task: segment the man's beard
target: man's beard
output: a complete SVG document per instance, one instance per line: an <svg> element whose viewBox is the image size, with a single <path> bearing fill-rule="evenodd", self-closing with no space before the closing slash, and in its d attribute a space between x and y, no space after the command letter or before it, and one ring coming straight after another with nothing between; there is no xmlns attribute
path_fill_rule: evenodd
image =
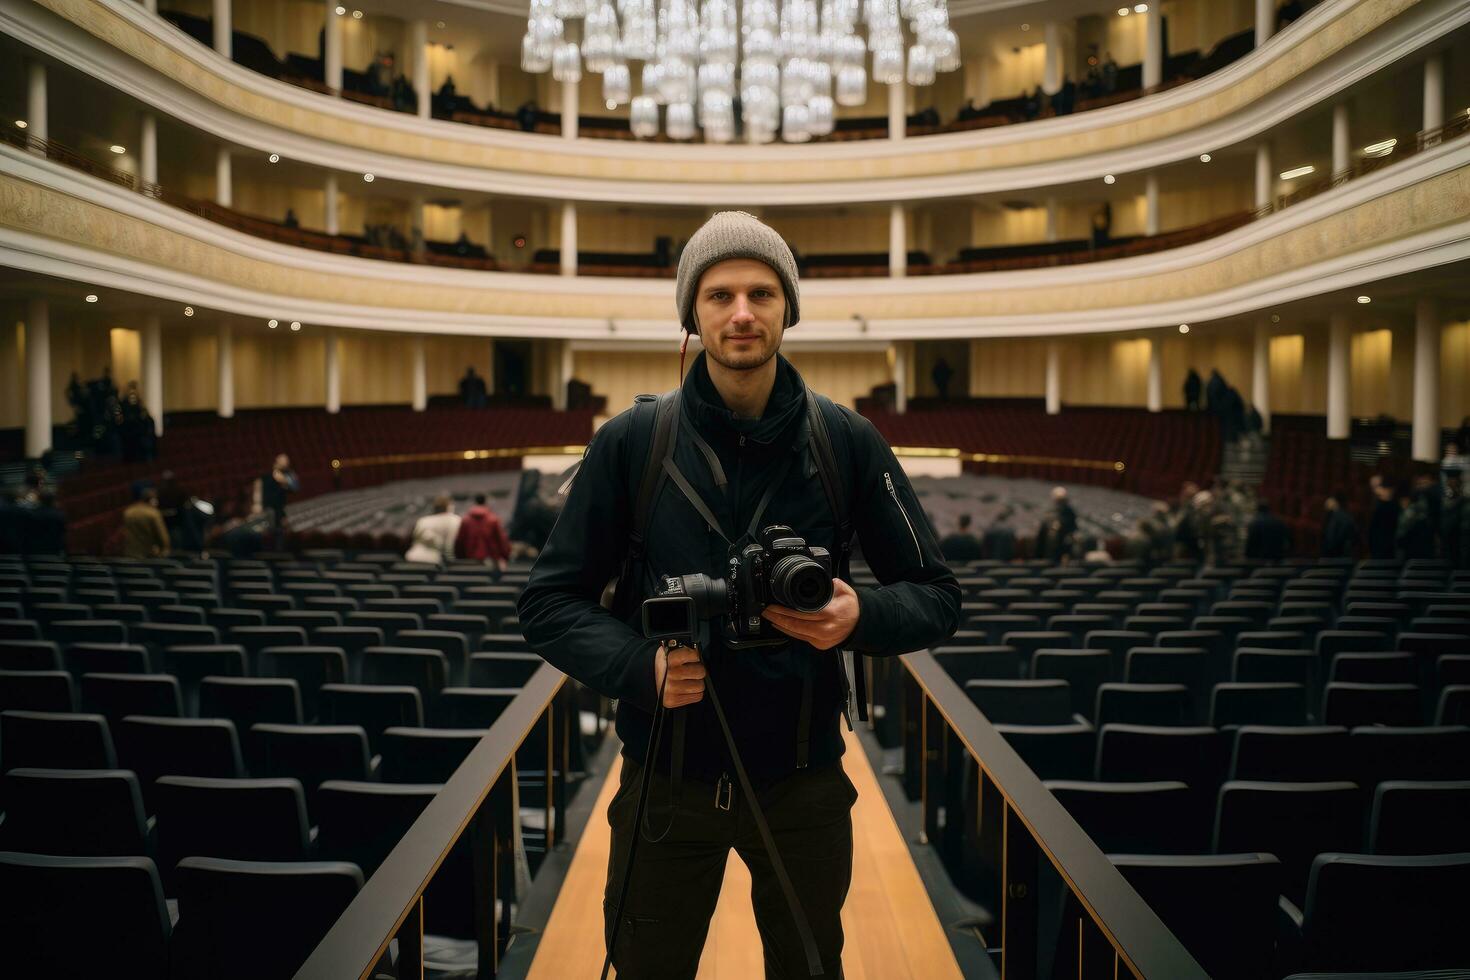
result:
<svg viewBox="0 0 1470 980"><path fill-rule="evenodd" d="M706 347L707 355L723 368L733 371L748 371L758 369L774 357L777 352L777 347L772 345L768 347L763 346L759 349L734 352L723 352L716 348Z"/></svg>

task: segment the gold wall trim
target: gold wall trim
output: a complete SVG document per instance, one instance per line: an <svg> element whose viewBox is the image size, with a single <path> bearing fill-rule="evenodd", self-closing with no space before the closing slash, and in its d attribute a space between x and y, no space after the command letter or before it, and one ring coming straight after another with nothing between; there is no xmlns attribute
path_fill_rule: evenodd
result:
<svg viewBox="0 0 1470 980"><path fill-rule="evenodd" d="M1066 134L1036 137L983 147L928 150L928 137L913 141L900 153L887 141L876 141L872 156L774 159L679 159L676 152L641 157L560 152L556 138L546 137L544 148L519 149L381 127L244 89L204 62L181 53L96 0L34 0L40 5L122 52L234 113L296 133L378 153L389 143L396 155L419 160L550 178L700 184L741 182L763 184L883 180L939 176L1038 164L1128 148L1184 133L1237 113L1416 6L1422 0L1361 0L1336 18L1298 40L1294 46L1230 86L1143 117Z"/></svg>
<svg viewBox="0 0 1470 980"><path fill-rule="evenodd" d="M389 281L374 275L373 260L353 260L354 274L312 272L292 265L286 245L279 261L244 256L225 247L9 174L0 172L0 226L130 259L146 256L157 267L258 293L265 298L339 304L352 311L375 308L458 315L671 320L671 296L560 291L557 276L534 288L497 288L498 273L476 274L474 286ZM802 304L806 320L849 320L858 301L869 319L957 318L1058 314L1162 304L1208 296L1464 220L1470 213L1470 166L1460 166L1191 267L1091 283L1087 288L1061 290L1049 282L1030 287L945 289L937 276L934 293L899 292L811 297Z"/></svg>

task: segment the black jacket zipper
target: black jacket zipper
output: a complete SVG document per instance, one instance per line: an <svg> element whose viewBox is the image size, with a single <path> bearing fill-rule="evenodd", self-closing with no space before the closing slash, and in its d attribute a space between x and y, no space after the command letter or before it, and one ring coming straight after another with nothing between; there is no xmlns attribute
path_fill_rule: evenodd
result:
<svg viewBox="0 0 1470 980"><path fill-rule="evenodd" d="M920 567L924 567L923 553L918 541L916 533L909 517L897 493L891 477L891 471L883 474L887 490L897 506L908 528L918 559Z"/></svg>

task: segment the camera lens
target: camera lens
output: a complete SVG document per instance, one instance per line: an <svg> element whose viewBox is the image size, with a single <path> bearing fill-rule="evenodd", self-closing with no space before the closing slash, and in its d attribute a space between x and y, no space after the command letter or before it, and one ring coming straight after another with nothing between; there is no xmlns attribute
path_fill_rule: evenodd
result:
<svg viewBox="0 0 1470 980"><path fill-rule="evenodd" d="M827 605L834 593L830 574L822 565L808 557L800 555L785 555L776 562L770 573L770 593L777 603L799 611L810 612L819 610Z"/></svg>

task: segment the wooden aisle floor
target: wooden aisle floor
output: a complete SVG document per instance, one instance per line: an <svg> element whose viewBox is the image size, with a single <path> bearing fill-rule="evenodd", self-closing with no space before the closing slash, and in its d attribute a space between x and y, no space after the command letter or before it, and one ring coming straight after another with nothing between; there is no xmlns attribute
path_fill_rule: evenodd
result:
<svg viewBox="0 0 1470 980"><path fill-rule="evenodd" d="M842 914L846 942L843 959L845 980L959 980L961 972L862 747L851 732L845 732L848 747L842 763L860 795L853 811L854 833L853 882ZM619 781L616 761L602 788L532 963L528 980L581 980L598 976L604 953L601 905L610 841L605 811ZM761 948L749 897L750 875L733 851L696 980L753 980L763 975Z"/></svg>

